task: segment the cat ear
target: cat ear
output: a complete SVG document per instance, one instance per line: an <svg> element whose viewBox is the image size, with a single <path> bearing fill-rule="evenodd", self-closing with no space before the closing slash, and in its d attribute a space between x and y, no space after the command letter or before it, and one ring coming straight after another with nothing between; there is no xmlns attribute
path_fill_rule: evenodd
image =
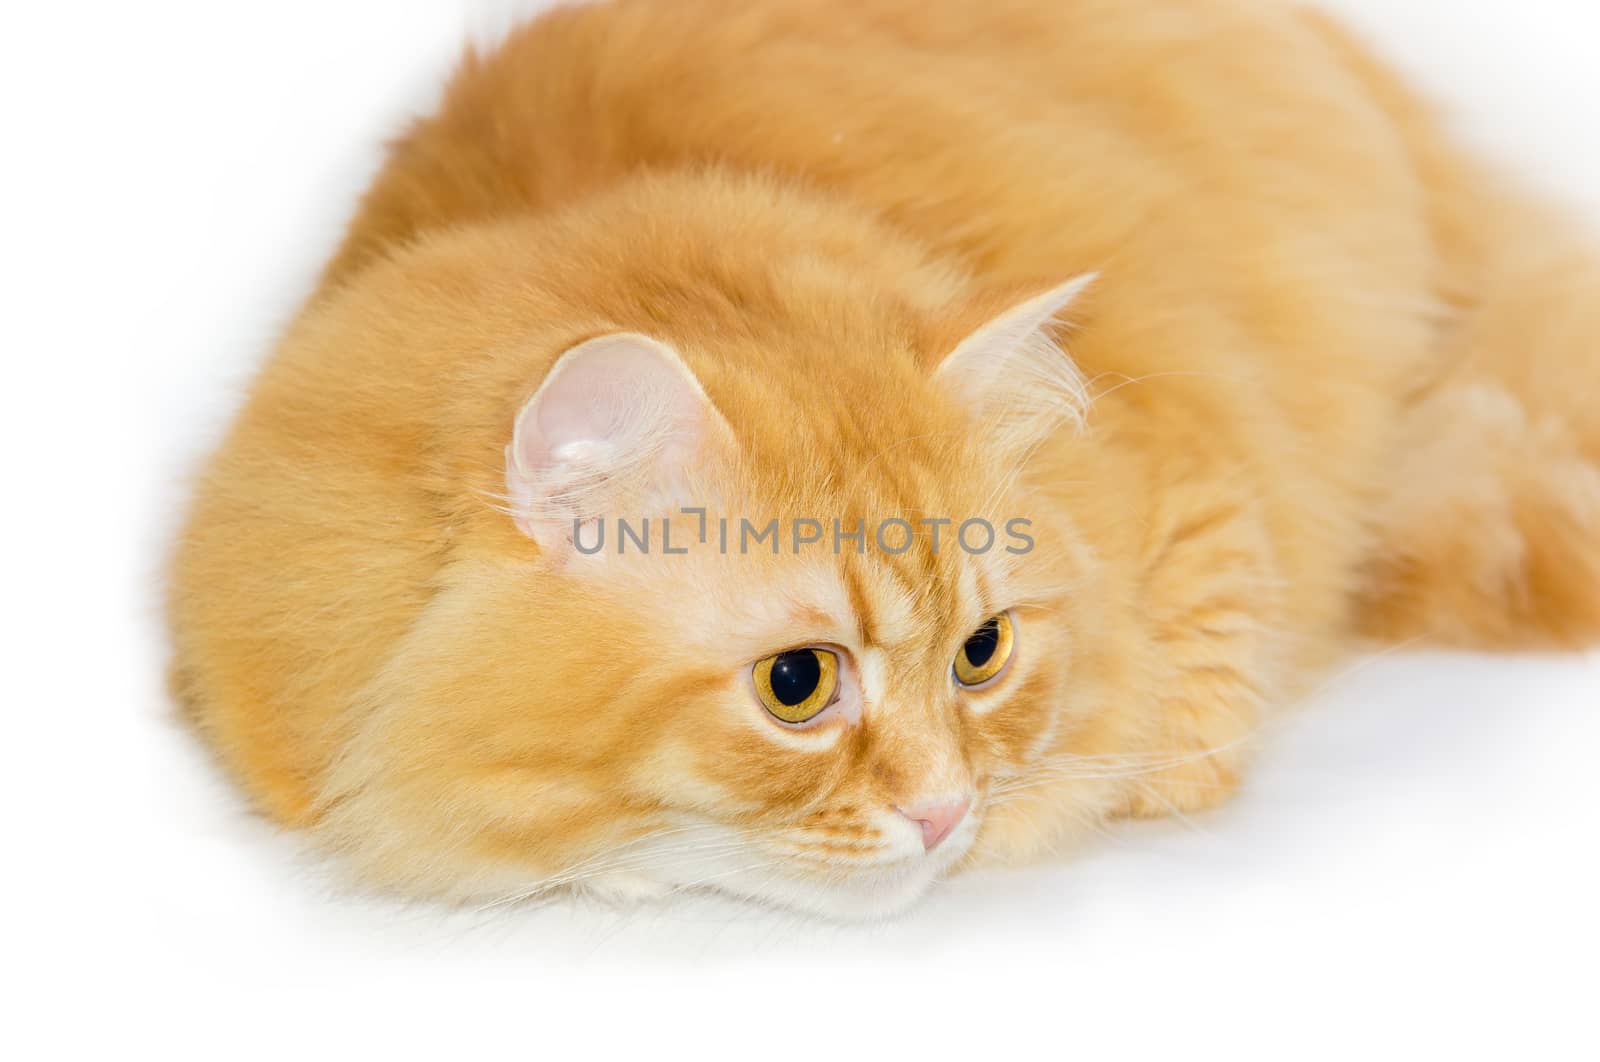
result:
<svg viewBox="0 0 1600 1062"><path fill-rule="evenodd" d="M978 328L958 345L937 368L934 376L995 438L996 442L1022 453L1065 422L1081 426L1088 408L1088 388L1082 373L1052 337L1060 316L1097 277L1088 273L1016 305Z"/></svg>
<svg viewBox="0 0 1600 1062"><path fill-rule="evenodd" d="M506 480L511 510L518 527L547 550L571 538L574 521L613 515L646 515L651 510L689 503L684 474L702 462L707 445L731 443L731 432L689 368L673 348L641 334L621 333L592 339L567 350L553 365L539 389L517 414L511 443L506 450ZM619 513L624 505L637 511Z"/></svg>

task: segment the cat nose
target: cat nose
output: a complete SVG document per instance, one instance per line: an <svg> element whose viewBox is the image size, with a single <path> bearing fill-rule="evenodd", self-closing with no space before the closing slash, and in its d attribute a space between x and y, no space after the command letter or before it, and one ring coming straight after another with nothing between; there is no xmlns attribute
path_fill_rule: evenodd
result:
<svg viewBox="0 0 1600 1062"><path fill-rule="evenodd" d="M931 851L953 832L965 817L971 807L971 797L958 800L921 803L906 807L897 807L896 810L921 828L925 851Z"/></svg>

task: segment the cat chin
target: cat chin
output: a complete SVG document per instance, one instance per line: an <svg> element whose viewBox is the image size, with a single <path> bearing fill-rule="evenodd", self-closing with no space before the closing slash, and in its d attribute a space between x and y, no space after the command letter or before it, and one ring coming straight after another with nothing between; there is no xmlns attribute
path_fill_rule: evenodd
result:
<svg viewBox="0 0 1600 1062"><path fill-rule="evenodd" d="M769 872L729 875L716 887L664 880L639 873L617 873L600 876L585 882L579 891L602 902L624 907L665 902L690 891L713 892L767 906L772 906L839 921L859 922L894 916L914 906L956 860L921 858L885 869L853 873L847 880L830 882L794 877L776 877Z"/></svg>
<svg viewBox="0 0 1600 1062"><path fill-rule="evenodd" d="M760 904L843 922L868 921L898 915L916 904L948 868L948 861L918 860L922 864L854 875L849 882L821 882L797 878L775 878L768 874L751 874L748 881L730 879L716 888L687 886L635 873L619 873L601 876L584 883L580 893L619 908L667 902L690 891L709 891Z"/></svg>
<svg viewBox="0 0 1600 1062"><path fill-rule="evenodd" d="M581 891L603 902L618 906L629 906L666 900L676 891L672 884L638 873L616 872L595 878L585 883Z"/></svg>
<svg viewBox="0 0 1600 1062"><path fill-rule="evenodd" d="M786 873L787 860L766 855L739 832L713 824L703 824L686 847L682 833L632 849L629 868L588 875L570 891L619 907L655 904L693 893L720 895L842 922L860 922L891 917L909 909L970 852L978 831L978 816L969 816L935 851L924 853L920 843L908 843L876 865L835 864L830 874Z"/></svg>
<svg viewBox="0 0 1600 1062"><path fill-rule="evenodd" d="M926 859L902 868L853 875L846 881L824 882L795 878L751 882L755 886L747 890L731 882L724 890L746 899L840 922L863 922L895 916L914 906L940 878L948 867L946 861Z"/></svg>
<svg viewBox="0 0 1600 1062"><path fill-rule="evenodd" d="M582 883L579 893L621 908L665 902L690 892L715 893L741 900L843 922L860 922L896 916L914 906L965 853L967 845L959 845L936 857L918 857L887 867L852 872L846 877L833 881L773 874L769 871L712 875L720 880L714 885L693 881L677 882L643 873L621 872L598 876Z"/></svg>
<svg viewBox="0 0 1600 1062"><path fill-rule="evenodd" d="M728 875L718 882L715 891L756 903L843 922L860 922L892 917L910 909L967 854L972 831L963 831L967 836L953 838L934 855L919 854L883 867L845 870L833 878L774 874L767 870Z"/></svg>

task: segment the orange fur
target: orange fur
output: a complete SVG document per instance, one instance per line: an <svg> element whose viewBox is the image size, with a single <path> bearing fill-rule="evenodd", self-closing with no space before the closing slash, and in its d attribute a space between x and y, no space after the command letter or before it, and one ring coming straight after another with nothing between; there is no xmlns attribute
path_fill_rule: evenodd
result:
<svg viewBox="0 0 1600 1062"><path fill-rule="evenodd" d="M1600 639L1600 421L1589 415L1600 379L1600 256L1573 228L1458 154L1401 86L1324 19L1265 0L836 0L621 0L552 12L462 65L439 111L399 140L311 303L264 369L233 429L203 475L173 573L174 685L189 713L263 810L343 851L370 882L411 893L496 899L574 882L625 894L704 883L838 913L889 909L914 897L954 861L1021 861L1061 847L1102 816L1202 808L1231 791L1257 721L1370 637L1496 648ZM512 423L565 349L619 331L649 335L677 350L731 434L687 475L749 515L1032 517L1038 548L1015 559L917 547L907 554L643 557L584 573L561 567L497 505ZM1091 387L1087 424L1041 435L1024 464L934 371L962 338L1026 296L1094 271L1061 336ZM863 672L864 717L790 735L765 718L743 685L750 660L808 641L843 645ZM889 860L881 813L934 786L976 793L975 829L948 855ZM1018 619L1016 666L993 690L965 695L948 681L952 654L987 615L1009 607Z"/></svg>

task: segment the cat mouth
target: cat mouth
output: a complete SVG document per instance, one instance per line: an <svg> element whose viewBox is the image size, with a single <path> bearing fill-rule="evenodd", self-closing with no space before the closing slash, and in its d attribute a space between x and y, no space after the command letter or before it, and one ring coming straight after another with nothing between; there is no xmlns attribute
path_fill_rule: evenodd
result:
<svg viewBox="0 0 1600 1062"><path fill-rule="evenodd" d="M880 857L857 859L820 859L789 856L768 872L730 875L718 889L763 904L786 908L841 921L853 922L896 915L915 905L970 852L977 833L976 821L968 821L932 850L896 850L887 846Z"/></svg>

